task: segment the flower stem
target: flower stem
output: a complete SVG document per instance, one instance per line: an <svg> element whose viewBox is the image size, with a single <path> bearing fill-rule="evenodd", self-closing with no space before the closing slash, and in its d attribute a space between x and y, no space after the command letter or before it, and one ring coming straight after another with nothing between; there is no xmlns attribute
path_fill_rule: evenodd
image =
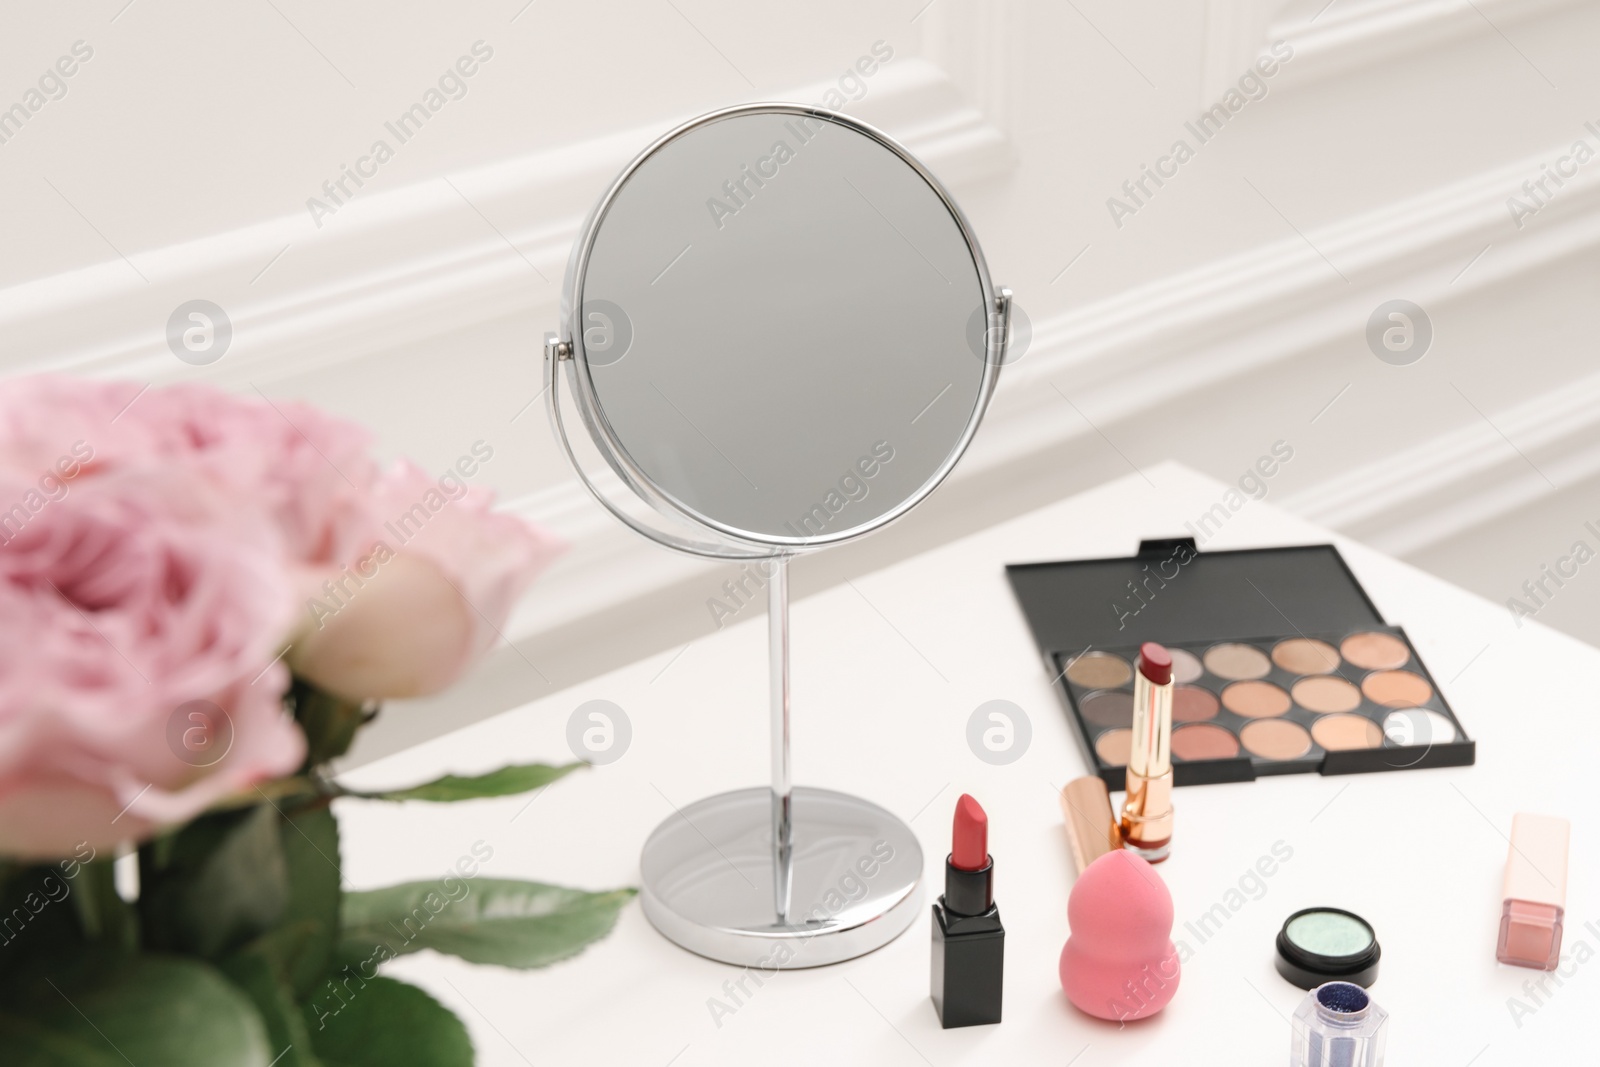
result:
<svg viewBox="0 0 1600 1067"><path fill-rule="evenodd" d="M139 936L137 918L133 908L118 895L115 884L114 860L95 860L84 865L75 883L71 899L86 939L128 951L137 950Z"/></svg>

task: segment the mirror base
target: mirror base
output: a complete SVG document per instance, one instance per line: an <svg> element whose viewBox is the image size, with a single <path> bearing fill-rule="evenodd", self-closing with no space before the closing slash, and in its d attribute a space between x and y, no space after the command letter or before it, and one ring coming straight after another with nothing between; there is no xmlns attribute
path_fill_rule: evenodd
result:
<svg viewBox="0 0 1600 1067"><path fill-rule="evenodd" d="M775 866L772 825L772 791L764 787L719 794L687 805L657 827L645 844L641 858L641 902L646 916L665 937L690 951L718 961L770 971L827 965L863 955L892 941L919 915L922 904L923 853L909 826L883 808L859 798L829 790L798 787L792 792L793 842L788 921L778 921L774 899Z"/></svg>

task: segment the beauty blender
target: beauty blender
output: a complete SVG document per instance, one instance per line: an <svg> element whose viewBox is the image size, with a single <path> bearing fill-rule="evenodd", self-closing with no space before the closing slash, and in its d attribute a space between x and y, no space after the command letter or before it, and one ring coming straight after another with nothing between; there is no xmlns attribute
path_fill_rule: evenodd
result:
<svg viewBox="0 0 1600 1067"><path fill-rule="evenodd" d="M1071 932L1060 957L1059 976L1067 997L1078 1009L1098 1018L1117 1021L1141 1019L1162 1010L1175 994L1180 978L1180 960L1170 936L1175 913L1169 891L1151 864L1127 851L1113 851L1100 856L1083 871L1069 896L1068 915Z"/></svg>

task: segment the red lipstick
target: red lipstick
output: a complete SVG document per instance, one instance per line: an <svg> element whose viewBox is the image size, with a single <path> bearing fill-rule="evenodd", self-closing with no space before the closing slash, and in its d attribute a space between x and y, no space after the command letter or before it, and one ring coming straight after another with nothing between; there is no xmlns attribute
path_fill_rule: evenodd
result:
<svg viewBox="0 0 1600 1067"><path fill-rule="evenodd" d="M1172 680L1173 665L1170 653L1162 646L1153 642L1146 642L1141 645L1138 664L1140 672L1154 685L1168 685Z"/></svg>
<svg viewBox="0 0 1600 1067"><path fill-rule="evenodd" d="M1001 1022L1004 942L1005 932L993 896L993 861L987 850L988 820L985 811L972 796L964 794L958 800L953 820L952 849L947 859L945 892L933 906L931 996L944 1028Z"/></svg>
<svg viewBox="0 0 1600 1067"><path fill-rule="evenodd" d="M953 842L950 863L961 870L969 872L978 871L989 863L987 844L988 822L986 813L974 798L964 793L958 801L955 811L953 829Z"/></svg>

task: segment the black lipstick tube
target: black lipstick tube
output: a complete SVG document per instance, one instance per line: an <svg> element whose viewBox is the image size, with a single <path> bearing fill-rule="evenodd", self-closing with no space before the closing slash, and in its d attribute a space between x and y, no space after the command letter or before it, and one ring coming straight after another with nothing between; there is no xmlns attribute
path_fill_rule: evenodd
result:
<svg viewBox="0 0 1600 1067"><path fill-rule="evenodd" d="M993 896L993 861L991 855L983 868L970 871L956 867L947 856L945 892L932 907L931 996L944 1028L1000 1023L1002 1014L1003 965L1005 932Z"/></svg>

